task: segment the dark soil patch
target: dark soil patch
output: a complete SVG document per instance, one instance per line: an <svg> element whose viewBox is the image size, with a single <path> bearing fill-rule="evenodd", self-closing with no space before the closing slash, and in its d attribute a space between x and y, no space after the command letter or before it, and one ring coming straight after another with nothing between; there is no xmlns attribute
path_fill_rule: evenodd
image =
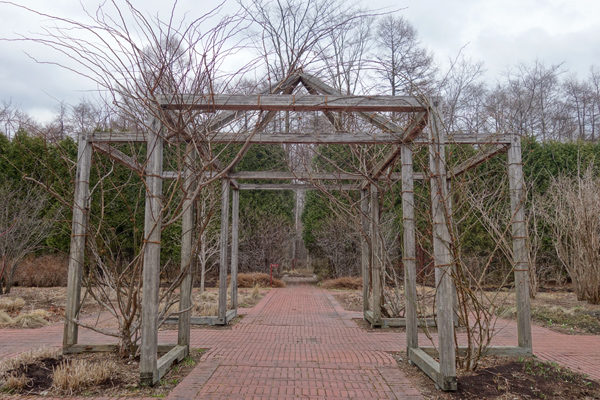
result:
<svg viewBox="0 0 600 400"><path fill-rule="evenodd" d="M552 363L544 362L534 358L520 359L511 359L499 357L489 357L481 361L482 367L475 372L459 373L458 380L458 390L454 392L442 392L436 389L434 383L416 367L408 364L404 352L394 354L400 368L420 391L422 396L426 399L441 399L445 400L460 399L470 400L481 399L600 399L600 384L587 378L583 375Z"/></svg>
<svg viewBox="0 0 600 400"><path fill-rule="evenodd" d="M49 389L52 385L52 375L53 369L61 363L62 357L56 358L46 358L42 359L37 362L24 365L7 372L19 376L24 375L29 381L26 389L28 394L39 394L44 391Z"/></svg>
<svg viewBox="0 0 600 400"><path fill-rule="evenodd" d="M25 395L27 399L36 398L31 396L37 396L41 399L51 396L63 396L64 394L56 391L52 387L52 379L53 369L63 362L70 362L77 359L83 359L94 362L99 362L105 360L115 361L118 365L118 369L110 379L90 387L82 388L82 392L75 392L70 395L114 397L154 397L163 398L182 381L197 364L204 350L200 349L193 349L187 357L179 363L173 366L155 387L139 386L139 359L124 359L113 353L86 353L61 356L54 358L45 358L27 365L22 365L18 368L11 371L16 375L24 374L30 380L26 387L19 393L0 391L0 399L21 399Z"/></svg>
<svg viewBox="0 0 600 400"><path fill-rule="evenodd" d="M511 361L483 369L471 375L459 378L458 391L452 394L454 398L467 399L496 398L517 395L519 399L600 399L600 384L585 378L583 375L571 371L555 364L543 362L533 359L528 359L524 361Z"/></svg>

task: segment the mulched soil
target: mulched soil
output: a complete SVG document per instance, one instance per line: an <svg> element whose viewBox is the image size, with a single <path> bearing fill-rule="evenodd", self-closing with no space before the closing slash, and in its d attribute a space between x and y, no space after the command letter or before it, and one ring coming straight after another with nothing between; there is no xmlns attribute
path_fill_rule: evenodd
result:
<svg viewBox="0 0 600 400"><path fill-rule="evenodd" d="M442 400L463 399L469 400L484 399L600 399L600 384L587 378L583 375L576 373L552 363L540 361L534 358L518 359L511 359L499 357L488 357L482 361L482 366L475 372L463 373L459 372L458 381L458 390L454 392L441 392L437 390L433 382L416 367L407 362L405 353L394 354L400 368L421 392L422 396L426 399L438 399Z"/></svg>
<svg viewBox="0 0 600 400"><path fill-rule="evenodd" d="M173 366L155 387L139 386L139 359L135 360L124 359L113 353L86 353L61 356L54 358L45 358L34 363L22 366L13 371L17 373L24 373L31 381L21 393L0 393L0 399L19 399L25 396L29 399L33 396L37 396L41 399L47 396L61 396L61 393L55 393L52 388L52 369L64 361L71 361L77 359L84 359L98 362L109 359L118 363L118 372L109 380L92 387L86 387L82 393L71 393L75 395L119 397L123 396L166 397L170 391L180 383L197 364L204 350L193 349L188 357L178 364Z"/></svg>

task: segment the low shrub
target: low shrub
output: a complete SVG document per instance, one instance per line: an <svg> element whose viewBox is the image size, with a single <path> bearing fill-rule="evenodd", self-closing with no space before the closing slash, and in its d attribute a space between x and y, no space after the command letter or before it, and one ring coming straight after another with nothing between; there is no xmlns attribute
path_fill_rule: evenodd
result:
<svg viewBox="0 0 600 400"><path fill-rule="evenodd" d="M282 280L274 278L272 280L272 286L271 283L270 274L262 273L255 272L253 273L242 273L238 274L238 288L253 288L257 286L260 287L285 287L285 284Z"/></svg>
<svg viewBox="0 0 600 400"><path fill-rule="evenodd" d="M67 285L68 263L68 256L57 254L48 254L37 257L29 257L22 261L22 262L15 272L14 283L15 286L33 287L63 287Z"/></svg>
<svg viewBox="0 0 600 400"><path fill-rule="evenodd" d="M328 289L347 289L356 290L362 288L362 277L342 277L340 278L327 280L322 282L321 287Z"/></svg>

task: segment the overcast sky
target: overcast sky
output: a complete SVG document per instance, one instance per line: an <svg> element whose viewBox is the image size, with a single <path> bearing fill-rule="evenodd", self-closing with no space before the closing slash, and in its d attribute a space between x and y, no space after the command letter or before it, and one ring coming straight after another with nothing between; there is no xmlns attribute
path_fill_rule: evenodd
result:
<svg viewBox="0 0 600 400"><path fill-rule="evenodd" d="M510 67L522 63L531 63L537 59L548 64L564 63L564 69L585 78L591 65L600 66L600 0L593 0L363 0L363 5L391 10L400 9L399 14L403 16L417 29L422 45L433 53L442 67L464 47L463 54L474 61L483 61L486 71L486 80L492 84ZM59 101L75 104L82 99L92 96L90 83L72 73L51 65L37 64L26 55L26 50L36 57L52 60L56 57L46 49L15 42L0 42L0 101L9 101L41 120L49 120L57 110ZM49 23L5 4L0 4L2 19L0 26L0 37L5 38L40 31L40 27ZM21 0L20 4L57 15L73 18L81 18L81 7L79 1L67 0ZM179 0L180 12L200 13L217 2L203 0ZM154 14L167 12L166 0L132 1L142 9ZM96 1L82 0L88 6ZM233 9L234 1L224 8Z"/></svg>

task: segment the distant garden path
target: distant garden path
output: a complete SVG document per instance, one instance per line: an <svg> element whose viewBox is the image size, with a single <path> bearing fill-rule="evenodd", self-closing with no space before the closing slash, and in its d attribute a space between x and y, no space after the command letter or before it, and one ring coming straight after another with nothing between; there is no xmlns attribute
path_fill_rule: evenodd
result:
<svg viewBox="0 0 600 400"><path fill-rule="evenodd" d="M352 318L360 318L360 313L344 311L327 291L308 285L295 285L280 289L273 289L231 329L193 329L192 334L192 347L209 348L197 366L170 395L169 399L284 399L289 398L328 399L354 398L359 399L416 399L421 397L417 390L400 370L390 352L401 352L405 350L404 334L395 332L368 332L358 327ZM540 358L556 362L600 380L600 336L572 336L533 326L534 352ZM0 357L46 345L60 345L62 336L62 324L34 330L0 330ZM494 342L499 345L515 345L516 328L512 322L500 321L504 326L500 328ZM95 333L84 331L80 335L82 343L111 341ZM161 343L175 342L177 332L167 330L160 333ZM426 345L427 339L423 337L420 342Z"/></svg>

